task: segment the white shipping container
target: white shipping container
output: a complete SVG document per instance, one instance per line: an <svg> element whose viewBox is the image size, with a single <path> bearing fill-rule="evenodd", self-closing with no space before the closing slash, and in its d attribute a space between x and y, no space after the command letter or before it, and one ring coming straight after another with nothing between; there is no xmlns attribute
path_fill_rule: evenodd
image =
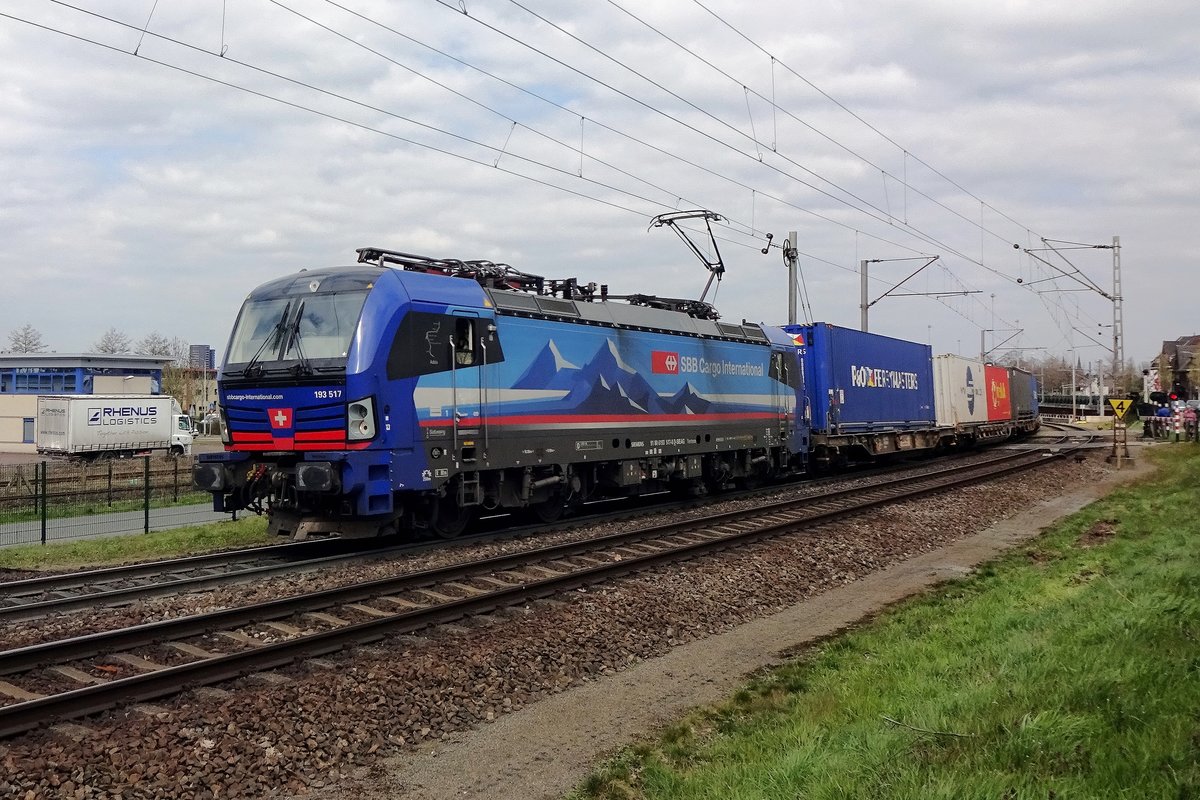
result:
<svg viewBox="0 0 1200 800"><path fill-rule="evenodd" d="M986 423L988 419L988 410L986 398L985 366L983 362L951 354L934 356L935 407L937 424L941 426L954 426L972 423Z"/></svg>
<svg viewBox="0 0 1200 800"><path fill-rule="evenodd" d="M65 396L42 396L38 397L37 448L40 453L89 457L104 454L124 454L175 447L177 451L189 452L192 440L188 418L177 413L177 405L171 396L123 395L69 395Z"/></svg>

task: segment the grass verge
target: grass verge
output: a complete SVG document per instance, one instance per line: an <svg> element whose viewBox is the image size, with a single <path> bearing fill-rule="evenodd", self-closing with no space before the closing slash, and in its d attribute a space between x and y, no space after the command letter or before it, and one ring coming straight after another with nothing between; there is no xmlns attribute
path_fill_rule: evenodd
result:
<svg viewBox="0 0 1200 800"><path fill-rule="evenodd" d="M752 682L719 707L699 709L652 741L625 750L582 783L573 798L759 799L764 798L1200 798L1200 478L1200 454L1192 446L1154 449L1162 468L1154 480L1120 490L1067 519L1028 546L980 569L976 576L905 603L870 626L817 647L803 659Z"/></svg>
<svg viewBox="0 0 1200 800"><path fill-rule="evenodd" d="M234 521L226 521L176 529L89 539L54 542L44 545L19 545L0 548L0 568L37 570L46 569L76 569L179 556L258 545L279 543L279 537L267 536L265 517L252 516Z"/></svg>

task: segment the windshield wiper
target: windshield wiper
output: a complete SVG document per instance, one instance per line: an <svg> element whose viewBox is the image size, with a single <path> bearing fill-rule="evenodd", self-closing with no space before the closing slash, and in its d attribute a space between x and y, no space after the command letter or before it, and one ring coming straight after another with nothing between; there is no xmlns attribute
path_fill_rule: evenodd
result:
<svg viewBox="0 0 1200 800"><path fill-rule="evenodd" d="M306 302L302 300L299 305L293 322L290 327L288 344L282 352L285 359L290 351L294 347L298 357L298 363L291 369L295 375L311 375L314 371L301 346L301 333L300 329Z"/></svg>
<svg viewBox="0 0 1200 800"><path fill-rule="evenodd" d="M283 336L291 305L290 299L285 306L278 320L272 330L263 341L241 373L243 377L249 377L252 372L257 376L262 374L263 368L258 362L269 343L273 340L278 344Z"/></svg>

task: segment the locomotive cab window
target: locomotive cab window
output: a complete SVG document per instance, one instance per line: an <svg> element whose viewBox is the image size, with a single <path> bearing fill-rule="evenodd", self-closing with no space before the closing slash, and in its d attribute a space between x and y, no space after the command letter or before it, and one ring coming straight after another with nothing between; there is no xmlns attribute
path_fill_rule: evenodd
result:
<svg viewBox="0 0 1200 800"><path fill-rule="evenodd" d="M474 319L455 318L455 333L453 341L456 366L469 366L475 364L475 342Z"/></svg>
<svg viewBox="0 0 1200 800"><path fill-rule="evenodd" d="M388 357L387 375L390 380L426 375L474 366L492 365L504 361L504 356L498 340L491 331L490 319L429 312L411 309L404 317L397 329Z"/></svg>

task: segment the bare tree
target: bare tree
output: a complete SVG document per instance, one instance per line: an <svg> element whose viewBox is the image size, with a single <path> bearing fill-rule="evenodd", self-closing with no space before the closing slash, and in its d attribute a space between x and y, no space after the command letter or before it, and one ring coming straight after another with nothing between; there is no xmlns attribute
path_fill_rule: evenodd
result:
<svg viewBox="0 0 1200 800"><path fill-rule="evenodd" d="M153 331L142 338L135 346L135 350L138 354L160 356L166 358L173 358L172 345L172 341L163 336L156 331Z"/></svg>
<svg viewBox="0 0 1200 800"><path fill-rule="evenodd" d="M10 331L8 338L11 352L22 353L40 353L45 351L45 345L40 332L30 324L27 323L21 327Z"/></svg>
<svg viewBox="0 0 1200 800"><path fill-rule="evenodd" d="M202 369L193 368L190 364L190 351L188 342L178 336L168 340L164 356L171 358L172 362L163 369L163 392L177 398L185 411L190 411L193 405L202 405L202 389L206 384L206 377ZM199 408L198 413L203 414L203 408ZM209 382L209 386L215 385Z"/></svg>
<svg viewBox="0 0 1200 800"><path fill-rule="evenodd" d="M94 352L110 354L125 353L130 352L131 346L130 340L128 336L114 327L110 327L103 335L93 346Z"/></svg>
<svg viewBox="0 0 1200 800"><path fill-rule="evenodd" d="M183 339L179 337L175 337L170 340L170 349L168 354L172 359L174 365L180 367L185 367L189 366L190 356L189 344Z"/></svg>

